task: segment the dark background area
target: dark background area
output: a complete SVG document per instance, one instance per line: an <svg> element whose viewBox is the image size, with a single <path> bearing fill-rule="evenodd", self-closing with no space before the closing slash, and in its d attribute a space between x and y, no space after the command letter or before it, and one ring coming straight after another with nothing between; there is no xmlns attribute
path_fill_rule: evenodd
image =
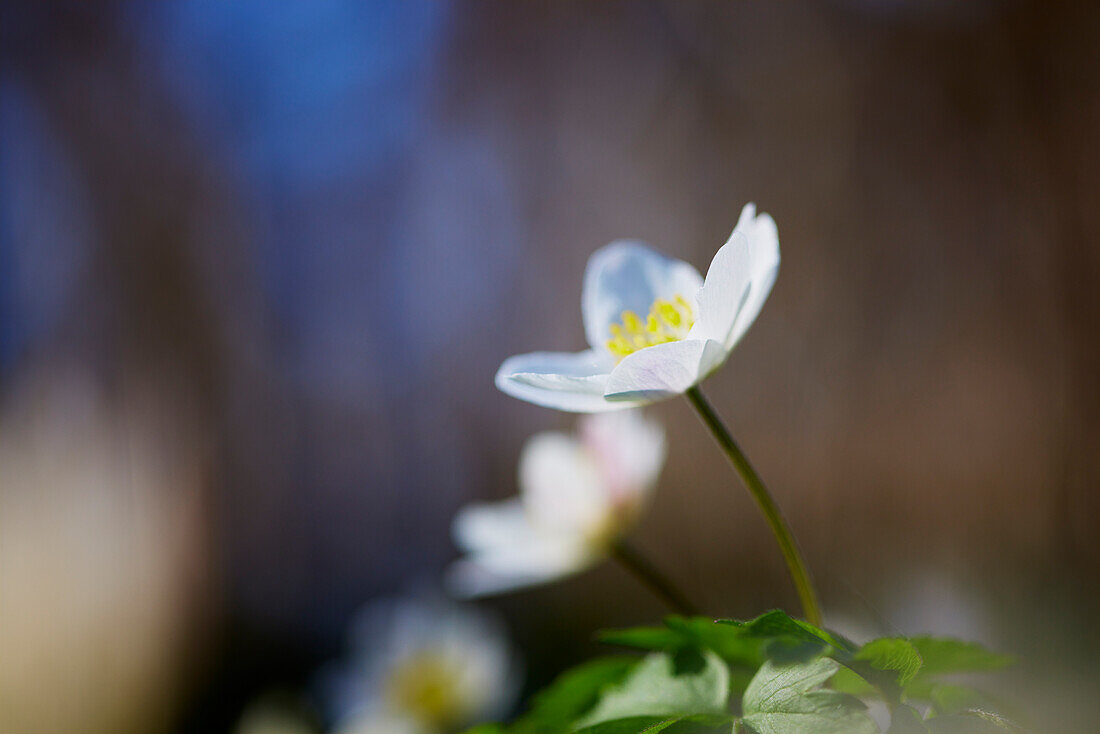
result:
<svg viewBox="0 0 1100 734"><path fill-rule="evenodd" d="M434 582L454 553L447 527L461 503L513 494L517 453L529 434L573 419L498 394L491 377L502 359L521 351L581 348L580 279L588 253L616 237L639 237L703 270L749 200L777 219L784 261L777 284L755 327L706 390L785 507L822 589L829 623L854 634L927 631L973 637L1022 657L999 691L1054 732L1092 732L1097 687L1100 466L1100 6L1087 2L737 2L476 3L194 2L147 3L8 2L0 4L0 650L0 713L16 731L209 732L229 730L247 701L270 688L305 686L314 667L338 652L350 614L371 597ZM796 602L766 528L686 406L677 400L654 410L669 428L670 456L655 503L634 537L716 615L743 617ZM655 620L663 611L615 567L604 566L573 580L490 602L510 623L534 686L593 650L593 629Z"/></svg>

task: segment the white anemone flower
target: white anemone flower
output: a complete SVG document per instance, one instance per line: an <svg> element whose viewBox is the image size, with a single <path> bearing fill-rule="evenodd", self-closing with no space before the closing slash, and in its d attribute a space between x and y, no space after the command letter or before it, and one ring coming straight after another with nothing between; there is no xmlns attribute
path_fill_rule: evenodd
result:
<svg viewBox="0 0 1100 734"><path fill-rule="evenodd" d="M582 417L577 435L549 431L533 436L523 448L519 466L520 496L499 502L475 504L462 509L452 525L456 543L467 555L453 564L447 578L449 588L458 596L481 596L546 582L583 570L606 556L611 543L633 526L652 493L666 455L664 432L658 424L641 416L641 411L625 411Z"/></svg>
<svg viewBox="0 0 1100 734"><path fill-rule="evenodd" d="M684 393L716 370L755 320L777 277L780 259L777 229L769 214L757 215L754 204L747 204L732 235L713 258L705 280L691 264L664 256L638 241L616 241L595 252L589 260L584 279L581 310L589 349L576 353L538 352L515 356L505 361L496 375L496 385L505 393L536 404L570 412L600 412L643 405Z"/></svg>
<svg viewBox="0 0 1100 734"><path fill-rule="evenodd" d="M352 654L349 662L327 675L324 684L337 734L445 734L506 715L519 689L519 662L498 619L484 611L435 597L383 599L367 604L352 626Z"/></svg>

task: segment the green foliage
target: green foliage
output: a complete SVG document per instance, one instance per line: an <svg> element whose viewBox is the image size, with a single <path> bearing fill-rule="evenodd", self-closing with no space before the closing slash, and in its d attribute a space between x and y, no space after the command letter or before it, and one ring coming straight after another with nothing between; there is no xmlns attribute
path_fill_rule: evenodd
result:
<svg viewBox="0 0 1100 734"><path fill-rule="evenodd" d="M905 699L930 704L935 713L941 715L952 715L971 710L994 710L1000 707L989 696L969 686L943 680L943 676L964 673L974 673L995 671L1012 664L1014 659L1010 656L993 652L979 644L948 638L921 636L910 640L924 662L917 673L903 685L902 694Z"/></svg>
<svg viewBox="0 0 1100 734"><path fill-rule="evenodd" d="M732 666L749 668L753 673L764 660L762 639L748 635L741 629L724 624L716 623L708 617L685 617L674 615L665 618L663 627L637 627L619 630L605 630L598 633L596 638L605 643L653 651L674 652L685 649L710 650Z"/></svg>
<svg viewBox="0 0 1100 734"><path fill-rule="evenodd" d="M829 687L835 690L853 695L862 699L878 699L883 697L880 691L863 677L848 667L841 667L829 682Z"/></svg>
<svg viewBox="0 0 1100 734"><path fill-rule="evenodd" d="M756 734L877 734L879 728L866 713L864 704L850 695L819 688L838 671L839 664L828 658L819 658L810 662L789 664L780 666L768 661L764 663L744 694L742 705L744 716L741 729Z"/></svg>
<svg viewBox="0 0 1100 734"><path fill-rule="evenodd" d="M638 658L623 656L607 656L584 663L571 669L560 675L547 687L533 697L529 711L507 730L512 734L559 734L570 729L573 723L596 704L604 691L622 682L638 663Z"/></svg>
<svg viewBox="0 0 1100 734"><path fill-rule="evenodd" d="M752 620L742 622L731 620L718 620L718 624L727 625L739 630L748 637L765 641L765 653L768 658L789 661L808 660L825 651L847 655L855 652L855 646L840 635L819 628L807 622L795 619L780 610L772 610Z"/></svg>
<svg viewBox="0 0 1100 734"><path fill-rule="evenodd" d="M687 714L718 714L727 712L729 692L729 672L727 667L713 652L684 649L674 654L650 652L620 685L606 691L595 708L582 719L580 725L587 726L615 719L641 715L652 716L671 716Z"/></svg>
<svg viewBox="0 0 1100 734"><path fill-rule="evenodd" d="M730 694L738 699L764 659L765 640L748 635L740 628L726 624L720 624L707 617L685 617L673 615L665 618L663 627L638 627L620 630L606 630L598 633L598 639L606 643L646 650L674 652L686 649L711 650L730 667Z"/></svg>
<svg viewBox="0 0 1100 734"><path fill-rule="evenodd" d="M971 643L931 637L885 637L858 646L842 636L773 610L746 622L671 615L659 626L603 631L597 636L605 642L646 651L645 657L604 657L565 672L534 699L528 712L510 726L477 728L471 734L738 734L874 734L880 730L866 712L865 699L885 700L893 713L888 734L980 734L1021 731L997 713L987 696L941 676L994 670L1009 664L1012 659ZM907 702L927 703L927 718Z"/></svg>
<svg viewBox="0 0 1100 734"><path fill-rule="evenodd" d="M921 669L923 659L909 640L898 637L873 639L851 655L842 653L834 656L873 689L873 697L880 697L895 706L901 702L903 686L912 680ZM839 674L839 680L835 682L839 689L858 695L867 695L865 691L860 691L855 679Z"/></svg>
<svg viewBox="0 0 1100 734"><path fill-rule="evenodd" d="M665 620L666 626L677 632L694 646L711 650L729 664L749 666L755 671L764 660L763 645L760 639L744 635L726 625L715 623L712 619L704 617L693 617L689 618L672 616Z"/></svg>
<svg viewBox="0 0 1100 734"><path fill-rule="evenodd" d="M855 655L854 661L865 662L875 670L896 673L896 684L903 686L910 682L923 667L923 658L913 643L908 639L897 637L876 639L863 645Z"/></svg>
<svg viewBox="0 0 1100 734"><path fill-rule="evenodd" d="M671 718L663 717L634 717L612 720L577 730L577 734L655 734L660 731L666 734L730 734L734 721L733 716L723 715L697 715Z"/></svg>
<svg viewBox="0 0 1100 734"><path fill-rule="evenodd" d="M923 665L921 673L923 677L952 673L996 671L1014 663L1014 657L993 652L979 644L950 638L939 638L927 636L912 637L910 641L919 653L923 661Z"/></svg>

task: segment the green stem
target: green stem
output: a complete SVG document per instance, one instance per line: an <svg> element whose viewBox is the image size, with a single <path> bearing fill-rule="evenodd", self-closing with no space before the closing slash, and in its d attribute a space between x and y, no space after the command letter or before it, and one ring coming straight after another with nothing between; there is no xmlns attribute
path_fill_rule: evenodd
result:
<svg viewBox="0 0 1100 734"><path fill-rule="evenodd" d="M675 585L669 578L662 573L642 554L623 539L618 539L610 546L610 555L652 592L670 607L676 613L687 616L699 615L699 610Z"/></svg>
<svg viewBox="0 0 1100 734"><path fill-rule="evenodd" d="M761 479L698 387L696 386L686 392L687 397L726 455L746 486L769 525L781 549L793 582L798 593L806 620L819 627L822 621L819 603L811 579L789 526L774 499Z"/></svg>

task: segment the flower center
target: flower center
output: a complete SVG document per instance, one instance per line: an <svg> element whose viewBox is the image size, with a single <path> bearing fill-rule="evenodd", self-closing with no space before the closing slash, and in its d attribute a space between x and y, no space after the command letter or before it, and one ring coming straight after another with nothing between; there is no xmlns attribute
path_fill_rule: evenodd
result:
<svg viewBox="0 0 1100 734"><path fill-rule="evenodd" d="M681 295L677 295L672 301L658 298L654 302L644 322L635 312L628 310L622 311L621 323L615 323L610 326L612 337L605 344L618 361L635 352L650 346L682 340L686 337L695 320L694 310L689 302Z"/></svg>
<svg viewBox="0 0 1100 734"><path fill-rule="evenodd" d="M460 723L465 710L460 681L461 673L453 663L430 651L422 651L400 662L390 674L386 690L390 702L398 709L415 717L425 724L447 727Z"/></svg>

